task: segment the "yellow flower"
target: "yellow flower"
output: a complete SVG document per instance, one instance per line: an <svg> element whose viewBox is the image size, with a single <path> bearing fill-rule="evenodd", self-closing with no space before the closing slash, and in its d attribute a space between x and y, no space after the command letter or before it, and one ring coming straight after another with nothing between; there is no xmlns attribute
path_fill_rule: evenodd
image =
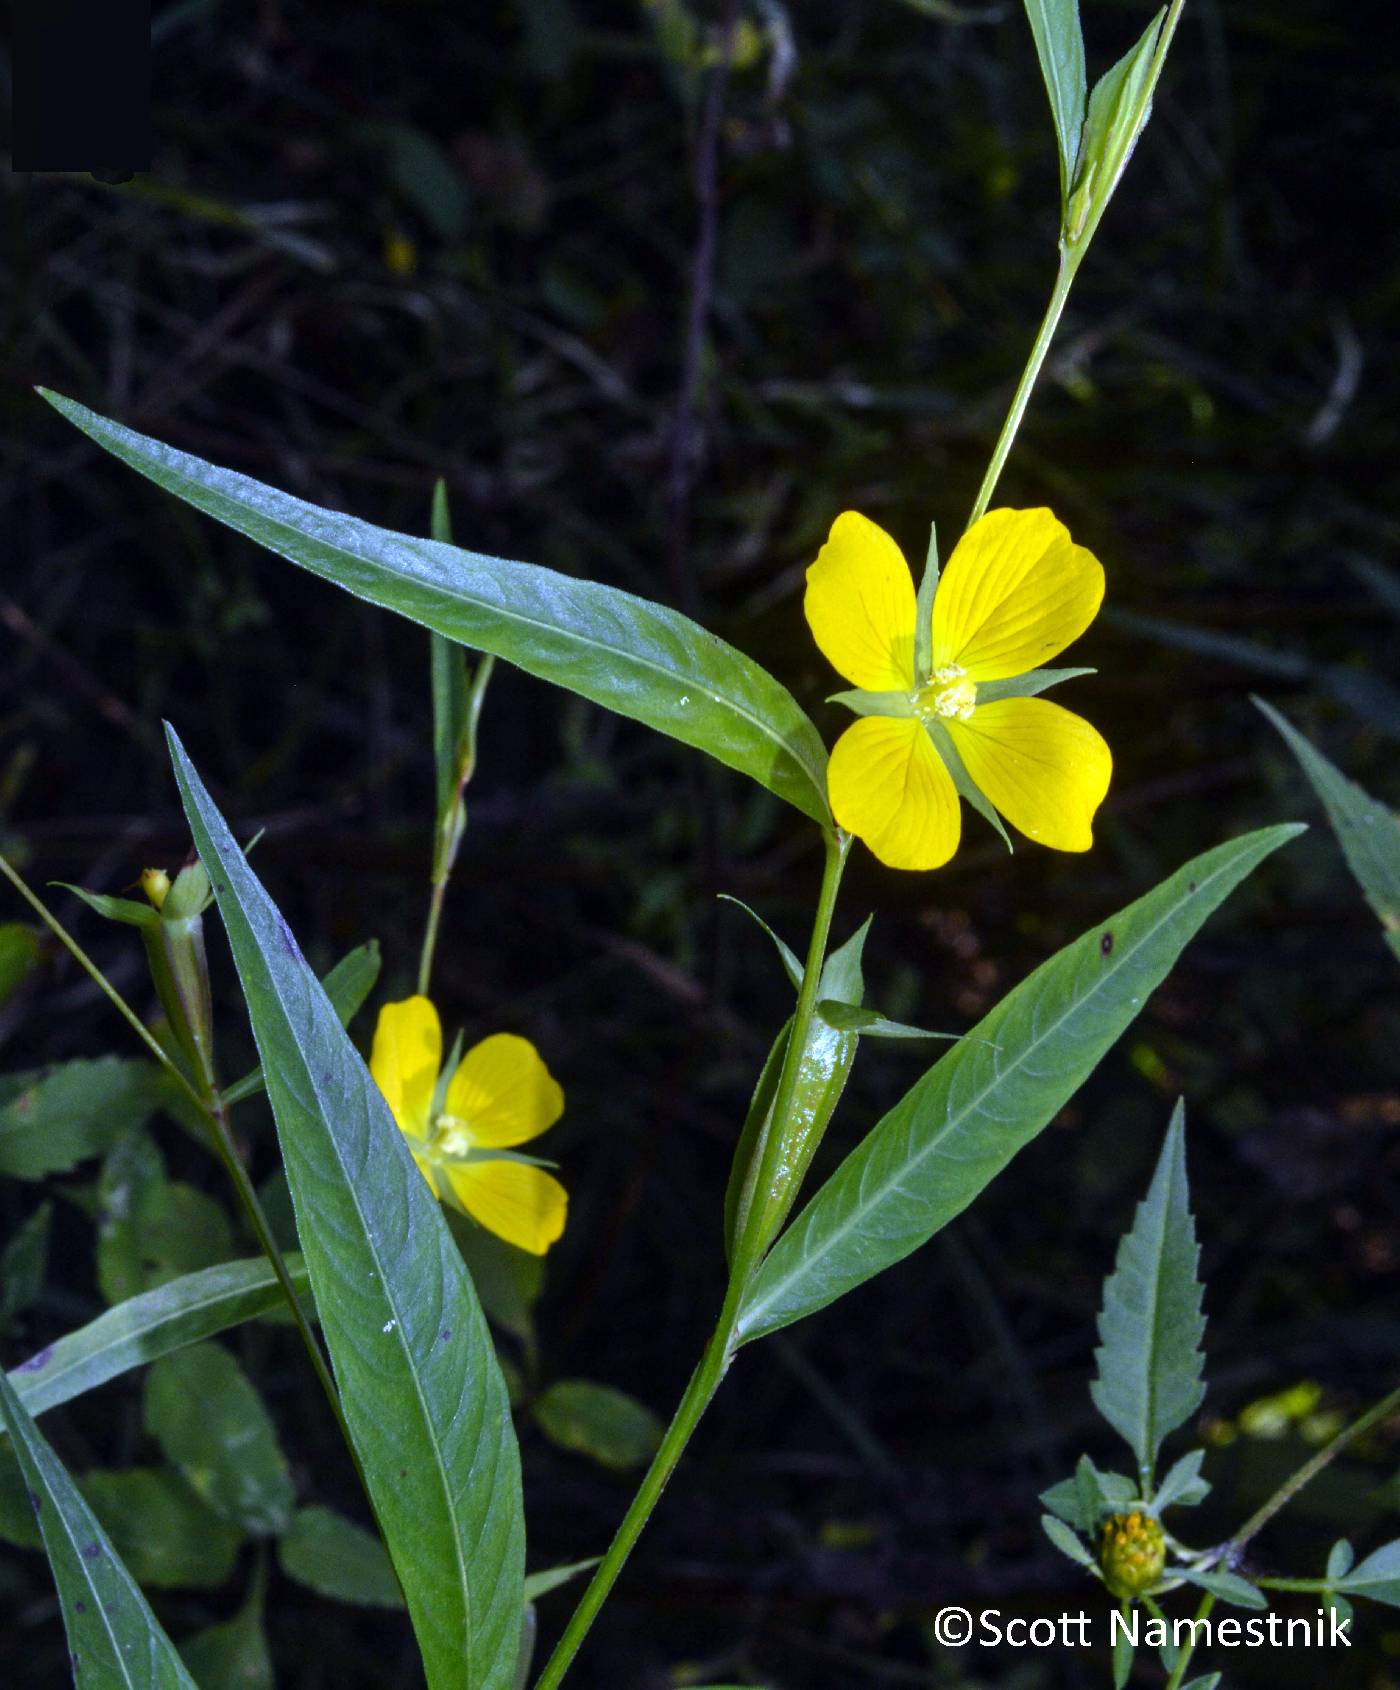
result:
<svg viewBox="0 0 1400 1690"><path fill-rule="evenodd" d="M808 575L804 611L818 645L833 666L860 690L836 696L862 716L837 740L827 779L834 818L891 868L930 869L948 862L958 846L961 825L959 793L993 821L997 811L1032 840L1065 851L1085 851L1092 843L1092 819L1109 786L1112 753L1099 733L1082 718L1033 694L1052 682L1035 671L1084 632L1102 603L1103 568L1048 510L997 509L974 523L957 544L937 584L925 641L917 641L916 594L908 566L893 538L855 511L840 514Z"/></svg>
<svg viewBox="0 0 1400 1690"><path fill-rule="evenodd" d="M563 1113L563 1093L530 1041L510 1034L491 1035L466 1053L444 1086L441 1082L442 1040L438 1013L427 997L415 996L380 1009L369 1067L435 1196L449 1194L473 1219L511 1244L542 1255L564 1230L567 1193L558 1181L530 1161L502 1154L546 1131Z"/></svg>

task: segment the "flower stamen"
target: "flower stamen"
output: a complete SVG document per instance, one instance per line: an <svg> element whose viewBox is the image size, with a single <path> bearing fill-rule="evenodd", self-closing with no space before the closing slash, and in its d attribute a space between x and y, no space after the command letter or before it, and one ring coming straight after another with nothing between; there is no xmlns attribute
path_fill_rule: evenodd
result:
<svg viewBox="0 0 1400 1690"><path fill-rule="evenodd" d="M976 700L976 686L961 665L951 663L936 667L929 683L911 695L914 712L922 720L937 718L966 720L972 715Z"/></svg>

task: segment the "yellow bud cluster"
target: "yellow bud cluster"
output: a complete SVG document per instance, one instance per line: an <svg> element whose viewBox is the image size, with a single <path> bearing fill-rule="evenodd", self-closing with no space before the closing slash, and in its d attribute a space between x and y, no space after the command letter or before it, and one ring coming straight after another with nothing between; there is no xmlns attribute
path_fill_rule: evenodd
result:
<svg viewBox="0 0 1400 1690"><path fill-rule="evenodd" d="M1098 1560L1108 1588L1117 1596L1132 1598L1142 1595L1156 1585L1164 1572L1166 1553L1164 1534L1158 1521L1139 1508L1129 1512L1110 1516L1101 1526Z"/></svg>

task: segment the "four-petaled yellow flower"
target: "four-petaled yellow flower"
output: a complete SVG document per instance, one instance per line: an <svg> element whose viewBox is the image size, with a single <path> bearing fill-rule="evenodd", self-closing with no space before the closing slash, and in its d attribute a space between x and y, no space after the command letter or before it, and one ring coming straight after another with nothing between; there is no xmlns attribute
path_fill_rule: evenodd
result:
<svg viewBox="0 0 1400 1690"><path fill-rule="evenodd" d="M882 862L894 868L932 869L950 860L960 838L959 791L980 807L979 795L1029 838L1063 851L1084 851L1092 845L1092 819L1110 784L1111 752L1100 734L1082 718L1035 695L1048 680L1029 673L1069 645L1090 624L1104 596L1103 568L1048 510L998 509L973 524L957 544L937 584L931 611L931 639L916 642L916 595L908 565L892 537L855 511L840 514L808 575L804 611L820 650L860 692L840 696L862 715L836 742L827 777L833 813L840 826L862 839ZM916 648L927 644L922 673L916 672Z"/></svg>
<svg viewBox="0 0 1400 1690"><path fill-rule="evenodd" d="M438 1013L427 997L415 996L380 1009L369 1067L412 1151L416 1163L436 1196L450 1195L470 1217L511 1244L540 1255L563 1233L568 1195L561 1183L530 1161L503 1154L545 1132L562 1114L564 1095L531 1042L510 1034L494 1034L469 1049L445 1084L441 1083L442 1039Z"/></svg>

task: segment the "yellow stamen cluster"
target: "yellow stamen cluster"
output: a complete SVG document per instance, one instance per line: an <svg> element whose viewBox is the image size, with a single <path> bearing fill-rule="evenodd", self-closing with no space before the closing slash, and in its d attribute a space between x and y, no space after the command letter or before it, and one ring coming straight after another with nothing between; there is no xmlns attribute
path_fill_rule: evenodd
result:
<svg viewBox="0 0 1400 1690"><path fill-rule="evenodd" d="M1166 1559L1165 1539L1160 1523L1139 1508L1125 1514L1115 1514L1105 1520L1100 1530L1098 1561L1108 1587L1116 1596L1131 1598L1138 1597L1155 1586L1162 1576Z"/></svg>
<svg viewBox="0 0 1400 1690"><path fill-rule="evenodd" d="M934 717L964 721L972 716L976 702L976 686L959 664L949 663L936 668L929 683L914 693L912 701L916 715L923 721Z"/></svg>

